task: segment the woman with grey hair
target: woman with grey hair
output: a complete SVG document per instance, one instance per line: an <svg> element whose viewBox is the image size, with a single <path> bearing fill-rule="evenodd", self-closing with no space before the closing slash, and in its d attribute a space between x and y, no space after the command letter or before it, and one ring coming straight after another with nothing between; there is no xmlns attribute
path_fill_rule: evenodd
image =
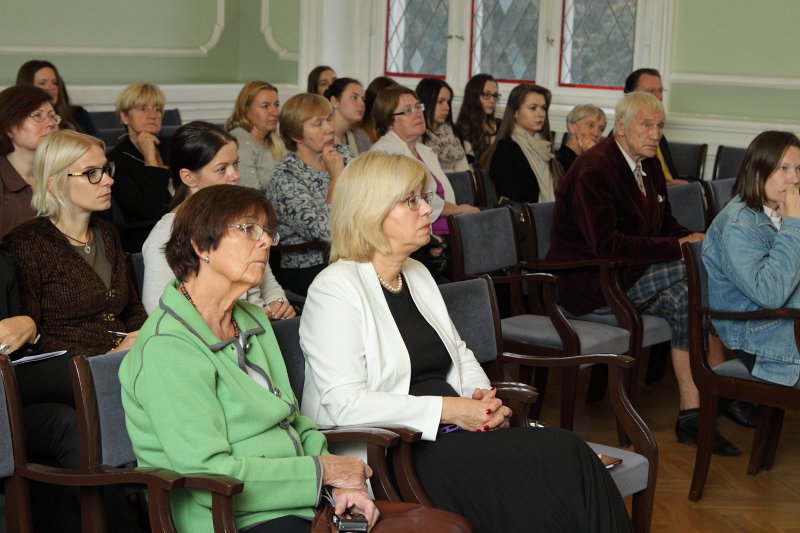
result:
<svg viewBox="0 0 800 533"><path fill-rule="evenodd" d="M566 121L568 137L556 153L556 157L565 173L578 156L595 145L599 142L607 124L607 120L604 111L600 108L591 104L583 104L575 107L567 114Z"/></svg>

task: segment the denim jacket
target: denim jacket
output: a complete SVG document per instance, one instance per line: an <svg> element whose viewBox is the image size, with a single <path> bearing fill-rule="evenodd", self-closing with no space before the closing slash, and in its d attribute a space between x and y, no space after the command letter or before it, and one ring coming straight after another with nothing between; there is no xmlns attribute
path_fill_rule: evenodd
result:
<svg viewBox="0 0 800 533"><path fill-rule="evenodd" d="M747 311L787 307L800 308L800 222L800 218L785 217L777 231L763 210L750 208L739 198L733 198L714 220L707 233L703 246L702 258L708 272L709 306L716 310ZM796 346L792 320L784 318L740 321L711 319L723 343L731 349L738 349L757 355L752 374L759 378L787 386L794 386L800 376L800 355Z"/></svg>

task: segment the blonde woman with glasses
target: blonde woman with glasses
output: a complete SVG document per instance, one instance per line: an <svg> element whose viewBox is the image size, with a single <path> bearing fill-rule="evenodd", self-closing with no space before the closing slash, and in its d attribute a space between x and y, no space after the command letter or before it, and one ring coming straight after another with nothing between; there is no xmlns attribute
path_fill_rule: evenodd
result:
<svg viewBox="0 0 800 533"><path fill-rule="evenodd" d="M56 129L61 119L55 112L47 92L37 87L27 86L12 86L0 92L0 163L0 239L17 226L35 217L36 213L31 207L34 155L38 146L47 135Z"/></svg>
<svg viewBox="0 0 800 533"><path fill-rule="evenodd" d="M36 218L18 227L7 235L3 243L4 249L16 257L23 314L38 318L45 341L43 351L67 350L74 354L97 354L129 348L146 316L135 290L130 286L125 254L114 226L93 214L109 209L111 202L111 188L114 183L114 164L106 160L104 145L99 139L68 130L51 133L37 148L33 171L34 176L32 205L37 212Z"/></svg>

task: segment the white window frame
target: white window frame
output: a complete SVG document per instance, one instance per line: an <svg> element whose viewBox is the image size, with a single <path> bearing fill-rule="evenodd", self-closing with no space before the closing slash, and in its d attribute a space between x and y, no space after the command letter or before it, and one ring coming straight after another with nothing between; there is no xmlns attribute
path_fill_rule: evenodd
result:
<svg viewBox="0 0 800 533"><path fill-rule="evenodd" d="M301 0L299 77L298 86L304 87L306 74L317 64L331 64L339 74L357 78L366 84L373 78L384 74L387 0ZM553 106L569 108L580 103L590 102L612 110L622 91L617 90L558 86L560 56L562 0L541 0L537 58L537 83L553 91ZM675 5L675 0L638 0L634 41L633 68L649 67L658 69L667 88L669 84L669 72L671 41ZM472 2L468 0L451 0L448 26L447 81L453 87L458 103L469 76L470 64L469 49L470 43ZM403 77L397 81L413 88L419 79ZM507 96L515 83L501 83L500 92Z"/></svg>

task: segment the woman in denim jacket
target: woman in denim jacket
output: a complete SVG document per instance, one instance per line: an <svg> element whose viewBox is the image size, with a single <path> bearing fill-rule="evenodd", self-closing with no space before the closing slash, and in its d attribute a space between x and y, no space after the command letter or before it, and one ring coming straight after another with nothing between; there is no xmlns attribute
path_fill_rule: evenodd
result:
<svg viewBox="0 0 800 533"><path fill-rule="evenodd" d="M708 271L709 303L712 308L736 311L784 308L800 308L800 199L797 188L800 181L800 138L789 132L767 131L757 136L748 148L734 188L734 197L713 221L704 241L702 257ZM740 321L711 319L723 343L734 351L755 377L788 386L797 386L800 375L800 357L795 340L793 319L785 318Z"/></svg>

